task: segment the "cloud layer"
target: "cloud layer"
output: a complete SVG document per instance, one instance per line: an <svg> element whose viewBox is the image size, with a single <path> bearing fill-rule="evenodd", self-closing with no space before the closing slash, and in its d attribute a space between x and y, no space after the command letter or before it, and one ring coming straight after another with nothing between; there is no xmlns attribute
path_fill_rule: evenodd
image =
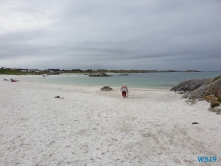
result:
<svg viewBox="0 0 221 166"><path fill-rule="evenodd" d="M149 69L164 70L168 69L181 70L191 69L202 70L221 71L221 2L217 0L206 1L206 0L185 1L169 0L143 0L137 1L129 0L115 1L117 0L106 1L96 0L92 1L86 0L79 1L75 0L66 0L62 1L56 0L23 1L9 0L0 0L0 67L38 68L41 69L53 68L68 69L78 68L85 69L91 68L96 69L100 68L113 69Z"/></svg>

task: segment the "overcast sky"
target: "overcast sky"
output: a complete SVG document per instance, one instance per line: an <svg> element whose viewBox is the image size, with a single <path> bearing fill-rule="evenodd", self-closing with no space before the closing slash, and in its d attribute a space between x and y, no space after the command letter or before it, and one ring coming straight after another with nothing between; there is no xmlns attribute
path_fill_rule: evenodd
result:
<svg viewBox="0 0 221 166"><path fill-rule="evenodd" d="M99 69L103 68L108 69L145 69L168 70L166 69L181 70L192 69L204 71L221 71L221 0L61 0L0 0L0 67L32 68L45 69L51 68L68 69Z"/></svg>

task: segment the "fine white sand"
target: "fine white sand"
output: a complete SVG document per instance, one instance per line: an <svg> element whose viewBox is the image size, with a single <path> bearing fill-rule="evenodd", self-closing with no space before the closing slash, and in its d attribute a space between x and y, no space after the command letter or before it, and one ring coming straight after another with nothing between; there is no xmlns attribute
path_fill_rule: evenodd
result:
<svg viewBox="0 0 221 166"><path fill-rule="evenodd" d="M11 82L3 81L4 76L0 76L0 166L63 166L67 165L86 166L103 166L116 165L133 166L137 165L152 166L166 165L170 166L177 165L221 165L221 116L209 111L209 103L201 101L193 105L187 104L181 96L172 92L165 90L129 89L129 97L125 99L121 97L120 87L114 89L110 92L104 92L100 90L101 87L80 86L26 82L22 81L18 82ZM217 163L198 163L198 156L217 156ZM64 99L53 98L56 96L64 97ZM192 122L197 122L200 124L192 124Z"/></svg>

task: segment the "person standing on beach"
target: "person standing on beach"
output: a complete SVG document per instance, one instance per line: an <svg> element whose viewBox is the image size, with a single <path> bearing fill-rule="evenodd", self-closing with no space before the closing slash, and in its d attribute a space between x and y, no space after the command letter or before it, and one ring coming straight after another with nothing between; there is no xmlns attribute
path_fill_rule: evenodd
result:
<svg viewBox="0 0 221 166"><path fill-rule="evenodd" d="M124 83L121 88L123 98L124 96L125 98L127 93L128 95L128 89L126 85L126 83Z"/></svg>

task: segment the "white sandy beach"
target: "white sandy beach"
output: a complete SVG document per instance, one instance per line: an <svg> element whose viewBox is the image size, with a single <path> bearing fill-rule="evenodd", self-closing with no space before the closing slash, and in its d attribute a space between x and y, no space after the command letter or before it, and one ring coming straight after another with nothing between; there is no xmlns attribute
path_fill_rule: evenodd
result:
<svg viewBox="0 0 221 166"><path fill-rule="evenodd" d="M110 92L104 92L100 90L101 87L78 86L59 84L53 84L26 82L22 81L18 82L13 82L3 81L4 76L0 76L0 166L64 166L68 165L73 166L133 166L137 165L141 166L178 165L221 165L221 115L217 115L213 112L208 111L209 105L206 101L200 101L196 104L192 105L186 103L184 99L179 95L166 90L136 89L129 89L129 97L125 99L121 97L120 87L114 89ZM198 156L217 156L217 163L198 163ZM64 97L64 99L53 98L56 96ZM200 124L192 124L192 122L197 122Z"/></svg>

